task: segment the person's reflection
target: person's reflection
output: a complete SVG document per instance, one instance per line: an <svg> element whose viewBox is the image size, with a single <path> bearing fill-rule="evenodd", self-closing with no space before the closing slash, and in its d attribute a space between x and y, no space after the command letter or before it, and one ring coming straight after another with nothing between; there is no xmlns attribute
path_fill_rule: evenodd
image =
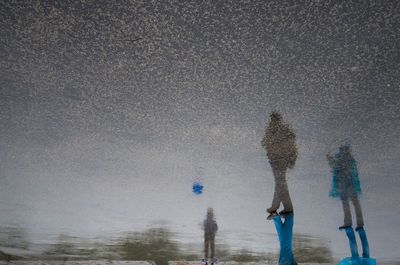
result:
<svg viewBox="0 0 400 265"><path fill-rule="evenodd" d="M344 224L338 228L345 230L349 240L352 257L359 257L355 236L352 227L352 219L349 200L351 200L355 209L357 225L356 230L359 234L361 240L363 252L363 257L369 258L369 246L365 230L364 229L364 221L361 206L358 198L361 193L361 186L356 162L351 153L350 144L344 144L339 147L339 151L333 156L328 153L327 158L333 174L330 195L332 197L340 198L342 202L344 215Z"/></svg>
<svg viewBox="0 0 400 265"><path fill-rule="evenodd" d="M214 212L213 208L208 208L207 210L207 214L206 218L203 223L204 235L204 256L203 263L206 265L208 264L209 253L209 249L211 252L211 263L212 265L216 262L215 253L215 235L218 229L218 226L216 220L215 222Z"/></svg>
<svg viewBox="0 0 400 265"><path fill-rule="evenodd" d="M288 168L293 168L297 158L296 138L294 133L288 125L282 122L282 116L276 112L272 112L270 116L270 122L262 140L262 146L266 149L268 158L272 169L275 181L275 189L271 207L266 210L271 215L267 218L272 220L272 217L276 212L280 206L281 201L284 208L279 214L283 216L293 212L293 207L288 188L286 178L286 172Z"/></svg>
<svg viewBox="0 0 400 265"><path fill-rule="evenodd" d="M361 206L358 197L361 193L361 189L356 160L353 158L349 144L345 144L339 147L339 151L333 157L331 154L327 154L327 158L333 174L330 195L332 197L340 198L342 202L344 215L344 224L339 228L352 227L352 220L349 201L351 200L354 206L356 215L357 227L363 227L364 224Z"/></svg>

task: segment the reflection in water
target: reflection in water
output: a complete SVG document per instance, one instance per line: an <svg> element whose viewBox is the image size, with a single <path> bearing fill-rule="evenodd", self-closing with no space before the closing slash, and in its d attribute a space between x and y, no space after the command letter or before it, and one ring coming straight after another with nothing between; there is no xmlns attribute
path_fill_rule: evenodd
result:
<svg viewBox="0 0 400 265"><path fill-rule="evenodd" d="M1 227L0 232L0 246L3 247L13 248L26 250L29 246L28 238L28 234L26 230L20 227L11 226L7 226L5 227Z"/></svg>
<svg viewBox="0 0 400 265"><path fill-rule="evenodd" d="M359 256L355 235L352 226L352 220L349 201L350 199L354 205L357 222L357 226L356 230L359 234L363 252L362 254L363 258L370 258L370 254L369 245L364 225L363 217L360 203L358 198L361 193L361 188L356 161L351 154L350 144L345 144L339 147L339 152L333 156L327 153L327 157L330 167L332 168L333 174L332 188L330 193L331 197L339 197L342 201L344 216L344 224L338 229L345 229L349 241L352 258L358 258Z"/></svg>
<svg viewBox="0 0 400 265"><path fill-rule="evenodd" d="M295 234L293 238L293 253L296 258L296 261L299 263L313 262L318 263L333 263L333 257L331 249L326 246L324 242L320 239L300 234Z"/></svg>
<svg viewBox="0 0 400 265"><path fill-rule="evenodd" d="M114 253L118 253L122 260L151 260L155 262L159 265L167 265L169 260L175 260L183 258L189 258L191 257L186 257L181 252L177 243L172 239L173 233L167 229L161 228L156 229L150 229L142 233L134 233L129 235L125 238L121 238L115 245L111 246Z"/></svg>
<svg viewBox="0 0 400 265"><path fill-rule="evenodd" d="M216 221L215 220L214 212L213 208L208 208L207 210L207 214L206 218L203 223L204 235L204 261L207 263L209 256L209 249L211 252L211 264L214 264L215 260L215 236L218 229L218 226Z"/></svg>
<svg viewBox="0 0 400 265"><path fill-rule="evenodd" d="M340 145L338 153L333 156L329 154L326 155L333 173L332 184L332 188L330 194L330 196L342 199L344 218L344 225L340 228L351 227L352 225L352 221L349 200L353 202L357 219L357 227L360 228L364 226L362 211L358 198L361 193L361 187L356 162L351 153L350 144L345 144L341 146Z"/></svg>
<svg viewBox="0 0 400 265"><path fill-rule="evenodd" d="M96 260L100 259L119 260L151 260L155 262L159 265L165 265L172 260L201 260L200 254L202 249L202 244L194 244L189 247L178 242L179 235L164 227L153 228L140 232L134 232L126 234L117 238L105 240L105 239L89 243L82 238L73 237L65 235L60 235L54 244L42 246L43 250L39 252L27 251L21 251L22 248L28 249L38 247L29 243L26 232L17 230L1 228L0 247L0 260L7 260L30 259L53 260ZM294 235L294 252L300 262L328 262L332 261L332 255L330 249L325 246L324 242L319 239L303 235ZM224 237L220 234L218 237L219 241L216 245L215 254L220 260L228 260L244 262L259 261L277 261L277 253L257 253L244 248L236 250L229 245L224 243ZM15 240L12 246L8 243L8 239L14 237Z"/></svg>
<svg viewBox="0 0 400 265"><path fill-rule="evenodd" d="M297 157L296 137L292 129L282 121L282 116L276 112L272 112L270 116L270 122L268 127L262 140L262 146L266 149L268 158L272 169L275 180L275 191L271 207L266 210L271 214L276 212L282 202L284 209L279 213L282 215L293 212L293 207L290 196L286 180L286 172L288 168L293 168L295 164Z"/></svg>

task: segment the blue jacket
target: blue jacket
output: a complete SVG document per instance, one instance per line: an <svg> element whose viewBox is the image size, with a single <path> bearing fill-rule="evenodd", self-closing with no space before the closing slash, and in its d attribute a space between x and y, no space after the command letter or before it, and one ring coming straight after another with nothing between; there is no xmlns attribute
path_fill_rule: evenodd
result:
<svg viewBox="0 0 400 265"><path fill-rule="evenodd" d="M332 184L330 194L331 197L335 197L343 199L358 197L361 193L361 187L357 167L357 163L355 159L349 154L344 153L339 151L333 158L332 173Z"/></svg>

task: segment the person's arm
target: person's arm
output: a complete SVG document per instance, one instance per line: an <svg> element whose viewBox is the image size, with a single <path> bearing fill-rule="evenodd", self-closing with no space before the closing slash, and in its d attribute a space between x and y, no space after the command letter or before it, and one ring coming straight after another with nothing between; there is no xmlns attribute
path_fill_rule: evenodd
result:
<svg viewBox="0 0 400 265"><path fill-rule="evenodd" d="M328 161L329 166L332 168L333 168L334 162L334 160L331 154L329 152L326 156L326 157Z"/></svg>

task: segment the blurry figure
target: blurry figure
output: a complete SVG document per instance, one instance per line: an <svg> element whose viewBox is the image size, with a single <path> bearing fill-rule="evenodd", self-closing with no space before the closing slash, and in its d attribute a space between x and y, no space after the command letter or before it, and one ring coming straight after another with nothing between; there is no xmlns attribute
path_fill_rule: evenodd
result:
<svg viewBox="0 0 400 265"><path fill-rule="evenodd" d="M289 213L285 215L285 222L283 223L280 216L275 212L271 214L278 234L280 245L280 251L278 265L298 265L294 257L292 249L293 237L293 233L294 217L293 213Z"/></svg>
<svg viewBox="0 0 400 265"><path fill-rule="evenodd" d="M341 146L340 145L338 153L333 156L331 154L327 154L327 158L333 174L332 183L332 187L330 193L330 197L340 198L342 202L344 214L344 224L339 228L352 227L352 220L349 201L351 200L354 206L357 220L357 228L362 228L364 224L361 206L358 198L361 193L361 187L356 162L351 153L350 144L345 144Z"/></svg>
<svg viewBox="0 0 400 265"><path fill-rule="evenodd" d="M288 125L282 122L282 116L276 112L272 112L270 116L270 122L262 140L262 146L266 149L268 158L274 175L275 183L275 190L271 206L267 211L271 215L267 218L271 221L273 214L277 211L280 206L281 201L284 209L279 214L284 216L293 212L293 207L289 193L286 178L286 172L288 168L293 168L297 158L296 138L294 133Z"/></svg>
<svg viewBox="0 0 400 265"><path fill-rule="evenodd" d="M204 235L204 257L203 262L207 265L208 263L209 253L209 249L211 252L211 263L212 265L216 262L215 255L215 235L218 229L218 226L215 220L213 208L208 208L207 210L207 214L206 218L203 223Z"/></svg>
<svg viewBox="0 0 400 265"><path fill-rule="evenodd" d="M361 206L358 198L361 194L361 188L357 166L357 164L351 153L351 149L349 144L345 144L341 146L340 145L338 153L333 156L328 153L327 155L327 159L332 170L333 175L332 180L332 187L330 193L330 197L340 198L342 202L344 215L344 224L338 228L341 230L344 229L349 240L352 257L357 258L359 257L356 240L352 226L352 219L349 200L351 200L354 206L356 215L357 225L356 230L359 234L361 241L363 252L363 258L370 258L368 239L366 234Z"/></svg>

